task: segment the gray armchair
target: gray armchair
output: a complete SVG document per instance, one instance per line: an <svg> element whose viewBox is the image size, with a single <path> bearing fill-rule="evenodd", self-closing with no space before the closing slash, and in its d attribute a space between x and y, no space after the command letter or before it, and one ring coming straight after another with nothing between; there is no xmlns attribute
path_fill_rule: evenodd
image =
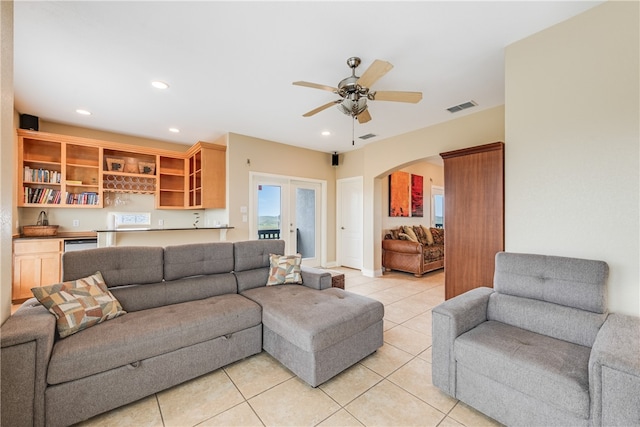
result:
<svg viewBox="0 0 640 427"><path fill-rule="evenodd" d="M445 392L506 425L585 426L617 425L622 426L640 425L640 318L607 313L607 286L608 267L605 262L571 258L501 252L497 254L493 289L477 288L447 301L433 309L432 383Z"/></svg>

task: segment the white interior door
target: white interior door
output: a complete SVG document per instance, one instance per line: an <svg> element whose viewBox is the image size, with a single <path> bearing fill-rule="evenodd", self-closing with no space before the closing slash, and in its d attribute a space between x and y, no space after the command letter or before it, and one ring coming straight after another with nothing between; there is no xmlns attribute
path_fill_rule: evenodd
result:
<svg viewBox="0 0 640 427"><path fill-rule="evenodd" d="M337 184L338 234L337 239L338 243L338 262L342 266L358 269L362 269L363 257L363 182L361 177L338 180Z"/></svg>

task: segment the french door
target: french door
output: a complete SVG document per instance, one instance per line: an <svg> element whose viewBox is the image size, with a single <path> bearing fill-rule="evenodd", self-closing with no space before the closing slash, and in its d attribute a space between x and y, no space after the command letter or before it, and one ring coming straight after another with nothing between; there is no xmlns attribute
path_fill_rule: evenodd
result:
<svg viewBox="0 0 640 427"><path fill-rule="evenodd" d="M262 239L281 239L285 241L285 254L301 253L303 260L303 264L310 266L320 266L322 258L322 216L323 208L322 185L318 182L293 179L285 177L261 175L255 175L252 180L253 198L253 217L250 229L253 238Z"/></svg>

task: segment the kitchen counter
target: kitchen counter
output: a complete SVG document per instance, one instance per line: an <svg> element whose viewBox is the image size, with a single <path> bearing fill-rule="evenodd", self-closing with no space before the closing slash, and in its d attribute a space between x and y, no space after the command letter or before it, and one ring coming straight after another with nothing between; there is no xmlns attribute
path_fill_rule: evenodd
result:
<svg viewBox="0 0 640 427"><path fill-rule="evenodd" d="M94 231L82 231L78 232L60 232L55 235L51 236L24 236L20 234L13 235L13 240L22 240L45 239L75 239L96 238L98 234Z"/></svg>
<svg viewBox="0 0 640 427"><path fill-rule="evenodd" d="M192 230L190 231L205 230L225 230L232 229L235 227L223 226L219 226L217 227L200 227L196 228L192 227L188 228L129 228L111 229L93 230L97 233L109 233L132 232L150 232L173 231L185 231Z"/></svg>

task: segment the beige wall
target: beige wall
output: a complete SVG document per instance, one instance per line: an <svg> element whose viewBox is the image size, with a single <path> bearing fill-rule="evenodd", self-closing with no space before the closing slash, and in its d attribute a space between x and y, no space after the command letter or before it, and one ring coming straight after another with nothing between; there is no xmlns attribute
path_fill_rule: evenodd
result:
<svg viewBox="0 0 640 427"><path fill-rule="evenodd" d="M327 252L326 259L330 265L336 261L335 248L336 188L335 184L337 168L331 167L331 154L291 146L252 137L230 133L228 137L228 181L231 185L228 198L229 222L237 228L229 232L229 240L236 241L249 239L249 222L242 222L243 213L239 210L243 207L250 207L250 172L281 175L289 177L303 178L326 181L327 187L327 210L326 214L327 222Z"/></svg>
<svg viewBox="0 0 640 427"><path fill-rule="evenodd" d="M640 316L639 239L639 92L639 3L609 1L580 15L509 46L506 51L506 250L606 260L609 265L609 305L611 311Z"/></svg>
<svg viewBox="0 0 640 427"><path fill-rule="evenodd" d="M13 169L10 165L14 163L14 127L13 52L13 1L0 1L0 155L0 183L0 319L0 325L10 316L11 302L11 280L13 219L15 210L13 200L14 174Z"/></svg>
<svg viewBox="0 0 640 427"><path fill-rule="evenodd" d="M390 172L430 157L437 156L442 152L504 140L504 107L500 106L475 113L469 112L462 116L443 123L391 138L371 143L358 150L344 154L344 161L337 169L337 178L345 178L362 175L364 181L363 214L364 234L363 251L363 274L370 276L381 275L381 249L382 219L386 212L386 195L383 191L383 181Z"/></svg>

